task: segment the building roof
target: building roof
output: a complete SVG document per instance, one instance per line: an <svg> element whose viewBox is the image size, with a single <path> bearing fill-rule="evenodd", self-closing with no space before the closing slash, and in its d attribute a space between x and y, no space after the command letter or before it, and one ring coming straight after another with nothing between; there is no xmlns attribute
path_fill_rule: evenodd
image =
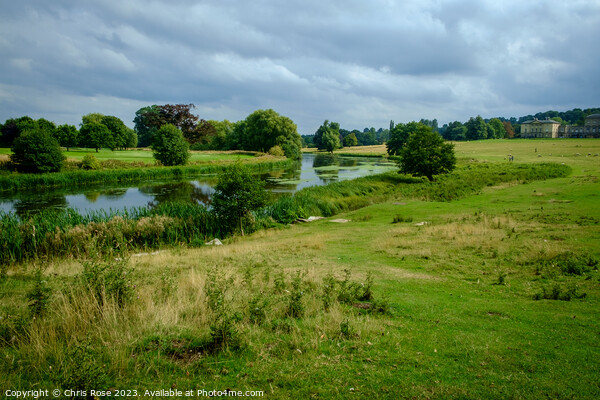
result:
<svg viewBox="0 0 600 400"><path fill-rule="evenodd" d="M587 115L586 119L600 119L600 114L592 114L588 116Z"/></svg>
<svg viewBox="0 0 600 400"><path fill-rule="evenodd" d="M522 124L540 123L544 124L548 123L555 124L561 124L558 122L550 119L540 120L536 119L523 122Z"/></svg>

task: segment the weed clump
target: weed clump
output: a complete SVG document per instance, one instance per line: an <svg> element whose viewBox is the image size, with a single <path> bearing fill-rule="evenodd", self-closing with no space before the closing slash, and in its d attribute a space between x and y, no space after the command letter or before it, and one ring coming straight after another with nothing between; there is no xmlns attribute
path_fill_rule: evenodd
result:
<svg viewBox="0 0 600 400"><path fill-rule="evenodd" d="M29 301L28 305L32 318L37 318L42 316L47 310L52 293L52 290L43 276L41 269L38 269L35 276L35 282L34 286L27 294L27 298Z"/></svg>
<svg viewBox="0 0 600 400"><path fill-rule="evenodd" d="M393 217L392 224L400 223L405 222L413 222L413 217L411 216L406 217L401 215L398 215L398 214Z"/></svg>
<svg viewBox="0 0 600 400"><path fill-rule="evenodd" d="M125 261L121 261L105 263L95 260L83 263L83 270L78 279L79 283L84 287L88 289L100 309L101 309L111 300L121 308L127 304L132 300L135 287L131 278L133 272L132 268L128 267Z"/></svg>
<svg viewBox="0 0 600 400"><path fill-rule="evenodd" d="M593 270L597 270L600 264L599 260L589 255L582 255L569 251L550 257L542 255L530 262L535 266L536 275L540 275L545 271L551 274L558 274L574 276L580 276L588 274Z"/></svg>
<svg viewBox="0 0 600 400"><path fill-rule="evenodd" d="M541 299L553 300L570 301L573 299L583 299L587 297L587 293L580 293L576 286L571 286L567 288L563 287L557 283L550 287L544 286L541 291L534 295L534 300L543 300Z"/></svg>

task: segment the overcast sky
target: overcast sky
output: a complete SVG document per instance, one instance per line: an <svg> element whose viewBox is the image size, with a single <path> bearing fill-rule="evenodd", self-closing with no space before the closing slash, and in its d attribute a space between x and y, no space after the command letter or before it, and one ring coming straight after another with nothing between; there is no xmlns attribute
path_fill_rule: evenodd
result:
<svg viewBox="0 0 600 400"><path fill-rule="evenodd" d="M600 0L305 0L203 1L181 0L0 0L0 122L23 115L79 125L82 115L92 112L118 116L130 127L137 109L152 104L194 103L200 118L237 121L255 110L271 108L295 121L301 134L312 134L325 119L339 122L342 128L387 127L391 118L397 122L437 118L440 124L480 115L485 118L519 116L551 109L561 111L600 106Z"/></svg>

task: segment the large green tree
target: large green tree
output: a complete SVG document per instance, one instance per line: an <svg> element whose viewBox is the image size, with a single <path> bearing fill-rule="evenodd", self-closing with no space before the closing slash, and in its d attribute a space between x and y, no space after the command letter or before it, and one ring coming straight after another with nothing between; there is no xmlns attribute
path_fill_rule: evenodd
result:
<svg viewBox="0 0 600 400"><path fill-rule="evenodd" d="M57 127L56 132L56 137L60 145L66 147L67 151L72 147L78 146L79 142L79 133L77 129L74 125L64 124Z"/></svg>
<svg viewBox="0 0 600 400"><path fill-rule="evenodd" d="M268 198L267 193L264 189L264 183L258 178L252 175L248 169L241 164L236 163L220 175L212 199L212 209L215 214L224 228L229 231L234 231L238 229L243 236L244 232L244 220L249 218L251 211L255 210L265 205Z"/></svg>
<svg viewBox="0 0 600 400"><path fill-rule="evenodd" d="M497 118L493 118L489 121L488 126L488 137L498 139L503 138L508 135L503 124L501 120Z"/></svg>
<svg viewBox="0 0 600 400"><path fill-rule="evenodd" d="M454 151L454 145L446 142L438 133L433 131L431 127L419 124L418 129L411 133L406 143L402 148L399 154L401 158L398 164L401 172L418 176L426 176L429 180L433 180L433 176L436 175L450 172L456 167L456 159Z"/></svg>
<svg viewBox="0 0 600 400"><path fill-rule="evenodd" d="M389 155L398 155L401 151L405 144L406 144L411 133L416 132L420 127L427 126L413 121L405 124L401 123L394 126L390 131L390 136L386 144L387 151Z"/></svg>
<svg viewBox="0 0 600 400"><path fill-rule="evenodd" d="M58 141L45 130L39 127L36 127L26 130L17 138L13 141L11 160L15 165L18 171L22 172L35 173L56 172L60 170L63 164L65 158L61 151Z"/></svg>
<svg viewBox="0 0 600 400"><path fill-rule="evenodd" d="M300 158L301 138L297 131L297 127L290 118L280 115L272 109L266 110L257 110L252 113L240 124L236 125L233 134L239 148L246 150L267 152L273 146L278 145L284 150L286 157L293 158Z"/></svg>
<svg viewBox="0 0 600 400"><path fill-rule="evenodd" d="M467 129L466 134L466 140L480 140L488 138L488 129L487 125L485 121L479 114L476 118L471 117L465 125Z"/></svg>
<svg viewBox="0 0 600 400"><path fill-rule="evenodd" d="M175 126L171 124L165 124L154 134L152 144L153 156L165 166L184 165L188 160L190 155L189 150L189 145L183 136L182 132Z"/></svg>
<svg viewBox="0 0 600 400"><path fill-rule="evenodd" d="M352 132L345 136L343 141L345 146L349 147L358 145L358 141L356 136L355 133Z"/></svg>
<svg viewBox="0 0 600 400"><path fill-rule="evenodd" d="M324 149L330 153L333 153L333 151L341 147L338 131L332 129L328 129L323 133L322 140L322 144Z"/></svg>
<svg viewBox="0 0 600 400"><path fill-rule="evenodd" d="M135 125L134 129L138 137L138 146L142 147L146 147L151 145L154 133L161 127L161 119L160 108L156 105L144 107L136 111L134 120L133 121Z"/></svg>
<svg viewBox="0 0 600 400"><path fill-rule="evenodd" d="M314 135L313 140L314 145L320 150L326 150L330 152L340 147L342 145L339 141L340 132L340 128L339 123L335 122L330 122L326 119L323 124L318 128ZM337 137L337 143L336 141L334 137Z"/></svg>
<svg viewBox="0 0 600 400"><path fill-rule="evenodd" d="M109 142L114 146L110 149L113 150L116 148L121 149L126 149L128 142L128 129L121 119L117 117L113 116L103 116L100 122L108 128L111 133L112 139L113 140Z"/></svg>
<svg viewBox="0 0 600 400"><path fill-rule="evenodd" d="M36 121L26 115L17 119L12 119L6 120L1 129L0 142L0 147L11 147L15 139L19 137L24 130L33 129L37 127Z"/></svg>
<svg viewBox="0 0 600 400"><path fill-rule="evenodd" d="M94 148L98 152L100 148L106 147L113 149L115 148L114 139L110 130L105 125L100 122L94 122L93 120L82 125L79 134L79 142L81 147Z"/></svg>
<svg viewBox="0 0 600 400"><path fill-rule="evenodd" d="M197 125L198 117L192 114L191 110L195 107L194 104L168 104L164 105L154 105L142 108L136 111L136 117L134 118L135 130L138 135L139 147L145 147L151 144L154 133L162 126L166 124L171 124L180 129L182 133L189 143L194 143L195 131Z"/></svg>
<svg viewBox="0 0 600 400"><path fill-rule="evenodd" d="M448 124L444 130L443 137L447 140L457 141L461 141L466 140L467 127L457 120Z"/></svg>

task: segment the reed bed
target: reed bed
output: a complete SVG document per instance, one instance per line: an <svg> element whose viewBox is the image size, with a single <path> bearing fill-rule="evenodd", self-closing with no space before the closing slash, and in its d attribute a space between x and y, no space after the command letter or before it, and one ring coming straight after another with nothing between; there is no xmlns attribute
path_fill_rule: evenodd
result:
<svg viewBox="0 0 600 400"><path fill-rule="evenodd" d="M38 174L22 174L16 173L0 175L0 191L9 192L32 189L39 190L43 189L67 187L80 187L113 183L136 182L152 179L185 178L189 178L201 175L221 172L230 165L221 163L213 165L195 165L168 167L134 168L94 170L77 170L54 173ZM266 172L274 169L287 167L295 161L287 160L275 161L249 162L245 165L252 171L259 173Z"/></svg>

